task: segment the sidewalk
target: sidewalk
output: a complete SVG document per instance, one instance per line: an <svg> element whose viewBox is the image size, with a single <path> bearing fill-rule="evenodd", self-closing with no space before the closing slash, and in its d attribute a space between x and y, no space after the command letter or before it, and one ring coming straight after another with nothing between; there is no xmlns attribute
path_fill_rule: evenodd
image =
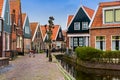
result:
<svg viewBox="0 0 120 80"><path fill-rule="evenodd" d="M45 54L36 54L35 58L31 57L30 59L29 55L21 56L23 57L18 57L15 61L11 61L10 64L11 65L9 69L5 72L1 74L0 75L0 80L64 80L64 76L62 74L59 70L56 64L57 63L51 62L49 62L48 59Z"/></svg>

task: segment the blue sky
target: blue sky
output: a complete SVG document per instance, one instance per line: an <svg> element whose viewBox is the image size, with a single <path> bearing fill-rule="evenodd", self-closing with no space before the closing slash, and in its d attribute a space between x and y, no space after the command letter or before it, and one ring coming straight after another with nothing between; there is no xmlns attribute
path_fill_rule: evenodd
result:
<svg viewBox="0 0 120 80"><path fill-rule="evenodd" d="M58 24L61 25L62 29L66 29L66 27L67 19L68 15L72 14L74 15L80 6L81 4L88 7L93 9L95 10L99 2L113 1L115 0L21 0L22 7L22 11L23 13L27 13L29 17L30 22L38 22L42 25L48 24L48 22L49 16L53 16L55 18L54 23L54 24Z"/></svg>

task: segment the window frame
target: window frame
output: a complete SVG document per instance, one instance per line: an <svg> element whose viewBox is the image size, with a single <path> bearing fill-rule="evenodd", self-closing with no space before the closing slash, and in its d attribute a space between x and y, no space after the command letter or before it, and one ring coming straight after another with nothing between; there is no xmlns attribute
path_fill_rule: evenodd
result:
<svg viewBox="0 0 120 80"><path fill-rule="evenodd" d="M74 30L80 30L80 22L74 22ZM78 29L75 27L76 25L77 24ZM78 27L78 25L79 25L79 26Z"/></svg>
<svg viewBox="0 0 120 80"><path fill-rule="evenodd" d="M118 47L118 50L120 50L120 46L119 46L120 42L120 35L112 35L111 38L111 49L112 51L116 51L117 49L117 47L115 43L115 49L113 49L113 41L116 41L114 42L118 41L119 43L118 45L117 43ZM119 37L117 40L116 37ZM115 37L115 39L112 38Z"/></svg>
<svg viewBox="0 0 120 80"><path fill-rule="evenodd" d="M82 22L82 30L88 30L89 29L88 22ZM87 23L87 27L85 27L84 28L84 24L86 26Z"/></svg>
<svg viewBox="0 0 120 80"><path fill-rule="evenodd" d="M101 42L102 40L102 45L104 41L105 42L105 46L104 46L102 50L100 47L100 51L101 50L105 51L106 49L106 36L102 35L104 36L99 35L101 36L95 36L95 48L98 49L97 46L97 42ZM97 37L103 37L105 38L101 40L97 40ZM105 48L104 49L104 47L105 47Z"/></svg>
<svg viewBox="0 0 120 80"><path fill-rule="evenodd" d="M116 24L119 24L120 22L120 21L115 21L115 10L120 10L120 6L116 6L114 7L106 7L102 9L103 15L103 24L114 24L112 23ZM113 22L105 22L105 11L109 10L107 11L112 10L113 10L113 19L114 17Z"/></svg>

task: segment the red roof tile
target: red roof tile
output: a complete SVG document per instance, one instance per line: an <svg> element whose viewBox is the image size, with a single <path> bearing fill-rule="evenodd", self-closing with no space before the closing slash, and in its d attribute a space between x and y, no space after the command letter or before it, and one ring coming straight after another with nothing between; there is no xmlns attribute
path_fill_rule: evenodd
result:
<svg viewBox="0 0 120 80"><path fill-rule="evenodd" d="M14 9L15 11L15 18L16 20L15 19L17 25L18 23L18 18L20 18L21 10L21 5L20 0L10 0L10 14L14 13L13 12Z"/></svg>
<svg viewBox="0 0 120 80"><path fill-rule="evenodd" d="M74 16L75 15L69 15L68 18L67 23L67 27L68 27L70 23Z"/></svg>
<svg viewBox="0 0 120 80"><path fill-rule="evenodd" d="M23 26L26 16L27 16L26 13L22 13L22 24Z"/></svg>
<svg viewBox="0 0 120 80"><path fill-rule="evenodd" d="M62 33L65 38L66 36L66 30L62 30Z"/></svg>
<svg viewBox="0 0 120 80"><path fill-rule="evenodd" d="M38 24L38 22L32 22L34 23L30 23L31 32L32 34L32 39L33 37Z"/></svg>
<svg viewBox="0 0 120 80"><path fill-rule="evenodd" d="M103 24L103 13L102 9L105 7L111 7L116 6L120 6L120 1L116 1L112 2L104 2L100 3L96 13L94 17L93 21L91 25L91 29L93 27L100 27L105 26L103 27L108 26L112 26L112 27L116 26L120 26L120 24Z"/></svg>
<svg viewBox="0 0 120 80"><path fill-rule="evenodd" d="M2 14L2 12L4 0L0 0L0 17Z"/></svg>
<svg viewBox="0 0 120 80"><path fill-rule="evenodd" d="M52 32L53 33L51 37L52 40L56 40L56 38L58 34L57 34L60 28L60 26L58 25L54 25L54 29L53 27ZM46 34L46 30L44 25L41 25L41 31L43 39L44 39ZM46 28L48 29L48 25Z"/></svg>
<svg viewBox="0 0 120 80"><path fill-rule="evenodd" d="M94 12L94 10L89 8L85 6L83 6L83 7L87 13L90 18L92 19Z"/></svg>

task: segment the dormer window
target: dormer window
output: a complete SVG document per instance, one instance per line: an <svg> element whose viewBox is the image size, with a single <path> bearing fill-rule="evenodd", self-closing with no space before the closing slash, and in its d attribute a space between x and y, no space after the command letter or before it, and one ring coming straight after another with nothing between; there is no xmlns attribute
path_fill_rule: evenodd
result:
<svg viewBox="0 0 120 80"><path fill-rule="evenodd" d="M80 22L74 22L74 30L80 30Z"/></svg>
<svg viewBox="0 0 120 80"><path fill-rule="evenodd" d="M111 7L109 8L103 8L103 20L104 24L111 23L120 23L120 7Z"/></svg>

